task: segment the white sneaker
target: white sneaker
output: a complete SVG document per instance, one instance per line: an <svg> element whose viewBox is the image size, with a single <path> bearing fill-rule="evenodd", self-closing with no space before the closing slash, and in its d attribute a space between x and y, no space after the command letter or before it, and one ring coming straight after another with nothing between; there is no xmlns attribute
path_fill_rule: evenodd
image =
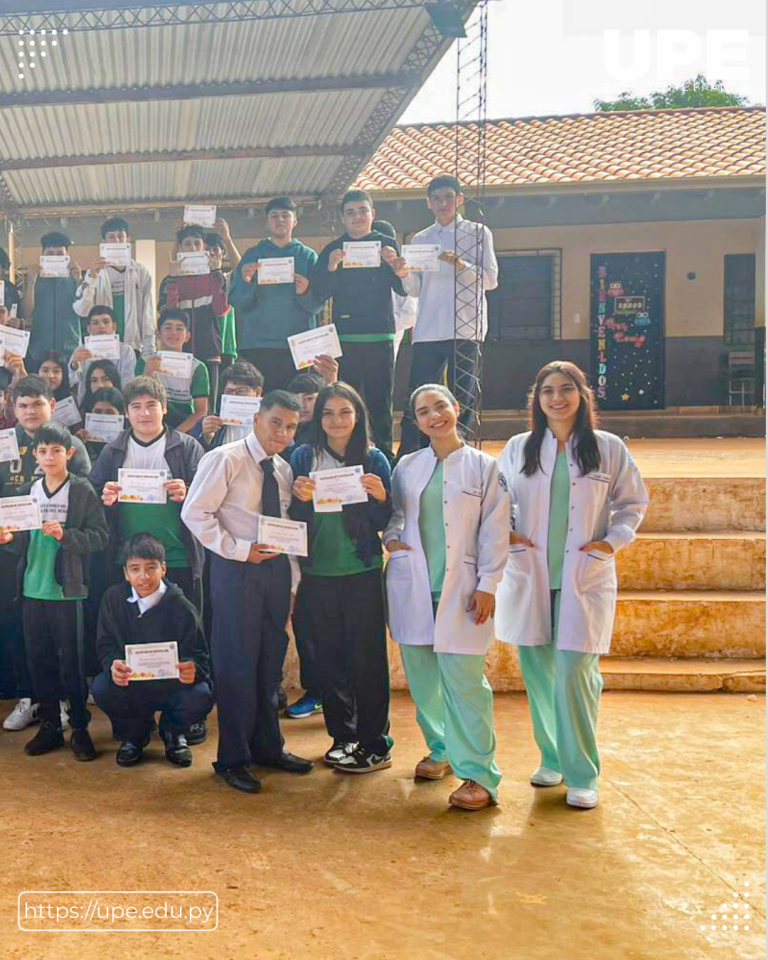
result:
<svg viewBox="0 0 768 960"><path fill-rule="evenodd" d="M544 787L549 787L558 785L562 783L563 777L561 773L553 770L544 766L540 766L530 777L530 783L535 786Z"/></svg>
<svg viewBox="0 0 768 960"><path fill-rule="evenodd" d="M3 728L12 731L16 731L24 729L38 720L39 704L33 704L30 698L21 698L11 713L3 723Z"/></svg>
<svg viewBox="0 0 768 960"><path fill-rule="evenodd" d="M61 727L63 731L67 730L69 727L69 721L68 706L66 701L60 701L60 715Z"/></svg>
<svg viewBox="0 0 768 960"><path fill-rule="evenodd" d="M598 794L596 790L577 788L567 788L566 803L573 807L584 808L588 809L593 808L598 804Z"/></svg>

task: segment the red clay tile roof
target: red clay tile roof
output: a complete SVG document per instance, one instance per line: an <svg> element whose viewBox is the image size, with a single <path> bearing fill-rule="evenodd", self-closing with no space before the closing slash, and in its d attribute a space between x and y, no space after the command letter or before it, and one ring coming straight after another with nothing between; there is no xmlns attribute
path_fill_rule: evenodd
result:
<svg viewBox="0 0 768 960"><path fill-rule="evenodd" d="M548 184L715 177L764 176L766 171L765 107L711 108L614 112L487 121L486 185L490 186ZM355 187L375 192L423 190L431 177L454 172L456 124L422 124L394 128L354 183ZM471 183L472 153L477 147L477 126L464 124L458 132L466 142L466 158L459 179Z"/></svg>

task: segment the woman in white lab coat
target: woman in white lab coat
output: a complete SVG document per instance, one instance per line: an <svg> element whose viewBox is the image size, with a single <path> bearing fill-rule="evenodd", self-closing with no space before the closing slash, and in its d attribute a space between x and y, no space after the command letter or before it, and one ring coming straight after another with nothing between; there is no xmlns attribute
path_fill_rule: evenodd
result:
<svg viewBox="0 0 768 960"><path fill-rule="evenodd" d="M517 643L522 674L528 695L535 738L541 753L541 764L530 779L535 786L553 786L566 780L568 805L589 808L597 805L597 782L600 766L596 737L598 703L603 684L599 669L599 655L609 653L617 592L615 553L632 541L648 505L647 491L629 452L619 437L595 429L596 416L593 396L583 372L571 362L554 361L539 370L529 400L531 431L511 438L499 461L511 501L512 521L508 563L497 596L497 636L502 642Z"/></svg>
<svg viewBox="0 0 768 960"><path fill-rule="evenodd" d="M416 767L416 777L438 780L452 772L464 782L448 799L452 805L475 811L495 802L501 774L494 761L493 694L484 673L484 657L493 635L494 595L502 577L508 550L508 506L497 463L492 457L464 443L457 433L459 407L453 395L442 385L429 384L419 387L410 399L418 428L430 439L430 447L404 457L393 472L393 515L383 537L390 555L386 573L389 625L393 637L399 644L411 694L417 708L417 718L430 752Z"/></svg>

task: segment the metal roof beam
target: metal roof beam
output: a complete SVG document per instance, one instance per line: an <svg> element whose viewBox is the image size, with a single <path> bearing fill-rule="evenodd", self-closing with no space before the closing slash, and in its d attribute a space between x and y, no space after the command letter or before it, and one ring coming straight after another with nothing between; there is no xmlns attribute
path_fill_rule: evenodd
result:
<svg viewBox="0 0 768 960"><path fill-rule="evenodd" d="M191 0L184 2L152 4L125 3L118 0L106 5L86 4L92 9L83 9L83 4L66 3L61 0L55 3L19 3L9 0L3 3L3 12L0 16L0 35L16 34L21 30L109 30L143 27L180 26L199 24L257 21L348 13L361 13L394 10L425 9L431 0L239 0L235 2L198 2Z"/></svg>
<svg viewBox="0 0 768 960"><path fill-rule="evenodd" d="M274 159L293 157L346 157L351 154L359 159L367 156L360 148L343 145L323 146L303 146L298 146L169 151L152 151L132 153L82 155L26 158L1 160L2 170L7 171L89 166L104 166L160 162L168 163L200 160L204 161L254 159Z"/></svg>
<svg viewBox="0 0 768 960"><path fill-rule="evenodd" d="M43 106L107 104L123 102L172 101L217 97L251 96L269 94L337 92L364 89L413 88L421 85L423 75L418 71L382 74L271 80L253 80L244 82L187 84L104 89L94 88L79 90L28 90L0 93L0 108Z"/></svg>

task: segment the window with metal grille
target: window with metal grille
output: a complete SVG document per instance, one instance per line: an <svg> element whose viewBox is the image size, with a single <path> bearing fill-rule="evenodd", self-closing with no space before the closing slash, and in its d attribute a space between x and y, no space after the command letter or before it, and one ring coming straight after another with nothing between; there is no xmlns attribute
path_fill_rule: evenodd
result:
<svg viewBox="0 0 768 960"><path fill-rule="evenodd" d="M515 251L498 255L499 283L497 289L488 293L489 331L491 339L501 341L561 339L561 269L562 251L553 249Z"/></svg>
<svg viewBox="0 0 768 960"><path fill-rule="evenodd" d="M754 344L755 310L755 284L756 258L754 254L740 254L724 256L724 333L726 346L750 346Z"/></svg>

